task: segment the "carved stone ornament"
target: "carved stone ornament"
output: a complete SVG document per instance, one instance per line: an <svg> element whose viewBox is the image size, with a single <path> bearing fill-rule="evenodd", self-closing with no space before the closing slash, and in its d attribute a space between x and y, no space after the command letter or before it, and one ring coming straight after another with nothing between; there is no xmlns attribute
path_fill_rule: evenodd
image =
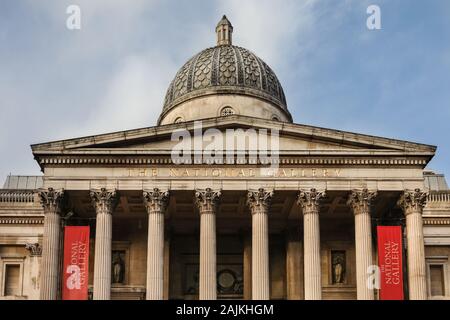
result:
<svg viewBox="0 0 450 320"><path fill-rule="evenodd" d="M207 188L204 190L197 190L195 193L195 200L196 204L199 209L200 213L206 211L215 211L216 208L220 199L221 194L221 190L212 190L211 188Z"/></svg>
<svg viewBox="0 0 450 320"><path fill-rule="evenodd" d="M373 201L377 194L376 190L372 192L367 189L363 189L361 190L353 190L349 196L347 203L353 210L353 212L355 215L363 212L370 213L370 207Z"/></svg>
<svg viewBox="0 0 450 320"><path fill-rule="evenodd" d="M41 256L42 254L42 248L39 243L26 243L25 246L26 249L30 251L30 255L33 256Z"/></svg>
<svg viewBox="0 0 450 320"><path fill-rule="evenodd" d="M417 188L413 191L405 190L396 204L401 207L405 214L406 215L413 212L422 212L423 207L426 205L427 196L427 192L423 192Z"/></svg>
<svg viewBox="0 0 450 320"><path fill-rule="evenodd" d="M166 209L168 204L169 196L169 191L162 191L158 188L155 188L151 191L144 191L143 194L144 203L148 213L155 212L165 212Z"/></svg>
<svg viewBox="0 0 450 320"><path fill-rule="evenodd" d="M107 190L106 188L102 188L99 190L90 190L90 194L92 202L97 214L100 213L111 214L118 202L118 196L116 190Z"/></svg>
<svg viewBox="0 0 450 320"><path fill-rule="evenodd" d="M63 201L64 195L64 189L56 190L52 188L48 188L47 190L40 190L38 193L40 201L44 209L45 214L46 213L60 213Z"/></svg>
<svg viewBox="0 0 450 320"><path fill-rule="evenodd" d="M308 191L303 191L305 190L300 191L298 198L298 204L302 207L303 213L304 214L310 213L311 212L318 213L319 211L320 203L322 199L326 196L326 192L324 191L318 191L314 188L312 188Z"/></svg>
<svg viewBox="0 0 450 320"><path fill-rule="evenodd" d="M260 188L256 191L251 191L253 190L248 191L247 198L247 204L251 210L252 214L259 211L264 210L262 211L268 212L271 202L274 193L273 190L265 190L264 188Z"/></svg>

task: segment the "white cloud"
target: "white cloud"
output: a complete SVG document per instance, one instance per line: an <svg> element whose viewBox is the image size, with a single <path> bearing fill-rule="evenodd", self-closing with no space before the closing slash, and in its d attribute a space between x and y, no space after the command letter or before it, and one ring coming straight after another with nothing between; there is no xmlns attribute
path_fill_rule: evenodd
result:
<svg viewBox="0 0 450 320"><path fill-rule="evenodd" d="M175 67L172 62L163 55L156 55L151 53L147 55L135 55L126 57L119 66L113 77L109 82L107 89L95 110L90 115L87 122L83 128L91 132L103 133L113 130L121 130L148 126L156 124L157 118L161 111L164 97L170 78L174 72Z"/></svg>
<svg viewBox="0 0 450 320"><path fill-rule="evenodd" d="M299 1L295 0L280 1L260 0L243 1L239 0L232 0L220 3L220 8L229 18L235 29L234 36L235 44L244 46L254 51L271 65L279 65L285 60L289 52L296 49L299 43L303 41L302 36L306 36L313 26L315 19L315 12L316 0Z"/></svg>

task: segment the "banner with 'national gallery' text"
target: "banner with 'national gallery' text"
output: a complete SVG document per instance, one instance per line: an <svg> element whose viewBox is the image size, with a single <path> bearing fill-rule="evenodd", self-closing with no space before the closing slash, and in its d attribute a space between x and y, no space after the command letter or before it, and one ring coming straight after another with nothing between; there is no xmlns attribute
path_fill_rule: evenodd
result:
<svg viewBox="0 0 450 320"><path fill-rule="evenodd" d="M63 280L62 300L88 300L88 281L89 249L89 226L66 226L64 232L64 247Z"/></svg>
<svg viewBox="0 0 450 320"><path fill-rule="evenodd" d="M377 226L378 244L378 257L380 272L380 300L403 300L403 283L402 260L402 235L401 226Z"/></svg>

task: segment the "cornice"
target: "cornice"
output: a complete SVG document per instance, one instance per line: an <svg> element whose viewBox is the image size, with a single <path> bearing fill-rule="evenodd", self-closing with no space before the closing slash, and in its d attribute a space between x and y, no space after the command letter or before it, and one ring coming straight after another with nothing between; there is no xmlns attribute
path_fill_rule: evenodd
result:
<svg viewBox="0 0 450 320"><path fill-rule="evenodd" d="M305 152L303 155L299 154L295 156L285 156L281 155L278 159L272 159L273 163L281 165L317 165L344 166L348 165L355 166L412 166L423 167L427 164L428 160L422 156L405 157L397 156L373 156L361 154L360 156L353 155L346 157L347 156L337 154L333 156L325 155L316 155L312 152ZM170 155L126 154L115 155L109 154L69 154L61 155L47 155L39 157L39 164L42 166L69 166L74 165L79 166L102 165L175 165L182 165L181 163L173 162ZM258 159L250 159L247 157L242 162L236 159L235 163L229 165L265 165ZM194 158L191 163L195 165Z"/></svg>

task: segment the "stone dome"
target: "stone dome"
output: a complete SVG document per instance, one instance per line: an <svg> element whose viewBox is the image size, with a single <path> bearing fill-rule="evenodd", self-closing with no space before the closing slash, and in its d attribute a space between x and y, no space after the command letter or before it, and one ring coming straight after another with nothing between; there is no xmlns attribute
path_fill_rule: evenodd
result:
<svg viewBox="0 0 450 320"><path fill-rule="evenodd" d="M293 121L287 107L286 100L283 89L277 77L273 71L265 62L250 51L238 46L232 45L231 40L232 27L225 15L216 27L217 39L217 46L208 48L195 55L186 62L177 73L170 85L165 96L163 111L158 122L160 124L169 111L190 100L211 95L234 95L251 97L265 102L278 109L278 113L272 117L278 120ZM280 111L283 119L279 119Z"/></svg>

